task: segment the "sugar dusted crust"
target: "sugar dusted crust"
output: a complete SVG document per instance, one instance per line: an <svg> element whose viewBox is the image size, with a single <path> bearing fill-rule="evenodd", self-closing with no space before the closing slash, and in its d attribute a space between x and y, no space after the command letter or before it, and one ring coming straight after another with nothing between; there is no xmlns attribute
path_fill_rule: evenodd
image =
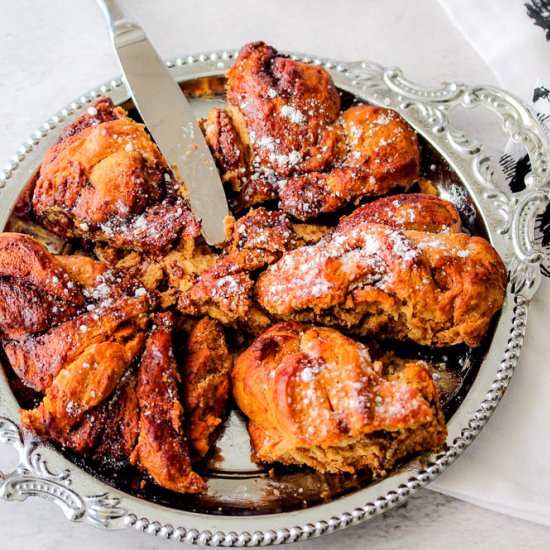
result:
<svg viewBox="0 0 550 550"><path fill-rule="evenodd" d="M382 195L396 188L408 189L419 174L420 156L416 134L395 111L367 105L357 105L341 113L339 95L328 73L322 68L287 59L265 44L258 42L244 46L228 74L227 110L214 109L203 122L206 138L214 154L223 177L233 192L233 207L239 209L280 198L280 208L300 220L310 220L327 213L335 212L366 197Z"/></svg>
<svg viewBox="0 0 550 550"><path fill-rule="evenodd" d="M356 472L365 468L380 478L407 456L441 449L447 436L438 393L425 362L373 361L365 340L392 338L429 346L480 345L503 302L507 269L487 240L464 233L456 206L438 197L436 185L420 176L420 153L416 134L396 111L359 103L343 110L339 93L326 70L284 57L265 43L246 44L227 75L227 108L213 110L200 122L225 184L233 215L227 221L227 241L218 249L206 245L184 195L184 183L177 180L143 126L103 97L63 131L48 152L15 213L41 225L77 246L77 254L53 256L33 237L12 233L0 234L0 341L16 376L37 393L39 404L22 412L23 426L96 462L114 466L135 465L148 480L179 493L204 493L208 487L194 465L209 454L224 421L230 392L247 417L256 461L309 466L321 472ZM415 184L423 193L401 193Z"/></svg>
<svg viewBox="0 0 550 550"><path fill-rule="evenodd" d="M238 405L250 419L250 434L257 459L266 463L306 464L322 472L354 472L368 467L377 477L388 470L401 458L422 450L440 451L446 438L445 422L438 402L436 389L425 364L421 361L410 363L393 375L384 374L382 364L371 360L367 348L333 329L292 323L281 323L273 326L253 342L237 361L233 373L234 395Z"/></svg>
<svg viewBox="0 0 550 550"><path fill-rule="evenodd" d="M172 337L176 320L171 312L156 313L159 308L159 294L154 290L147 290L138 279L126 272L109 268L104 264L84 256L53 256L37 241L24 234L0 234L0 279L18 299L17 304L24 313L13 310L13 299L8 307L1 307L0 326L4 350L12 368L25 384L45 396L36 408L22 411L21 421L25 427L64 446L100 462L111 464L134 464L160 485L178 492L205 492L207 485L192 469L192 456L208 451L212 430L208 425L223 415L229 393L228 374L232 362L227 350L223 331L211 320L204 319L191 334L190 346L200 347L207 342L214 346L211 334L216 336L214 354L203 358L199 350L186 356L179 365L175 360ZM181 369L186 376L199 380L213 374L227 383L218 385L214 400L208 384L195 387L180 398ZM182 404L184 400L193 404L188 419ZM222 354L222 360L212 363L211 358ZM48 326L44 326L44 314L49 316ZM198 434L188 442L188 434Z"/></svg>
<svg viewBox="0 0 550 550"><path fill-rule="evenodd" d="M110 99L103 98L61 133L56 144L49 149L41 165L39 176L33 191L32 204L35 214L45 227L65 238L75 237L84 241L105 242L122 249L137 250L161 250L167 247L181 234L196 236L199 231L199 224L189 209L180 189L180 183L175 179L162 156L143 126L130 119L122 108L114 107Z"/></svg>
<svg viewBox="0 0 550 550"><path fill-rule="evenodd" d="M380 335L404 340L409 339L423 345L446 346L464 342L474 347L479 345L494 314L501 308L507 280L505 266L494 249L486 240L456 231L456 212L447 212L451 204L437 199L418 196L412 200L382 199L380 210L376 209L377 201L358 209L348 217L343 219L333 232L314 245L301 247L289 252L260 275L254 289L260 305L276 318L315 322L343 327L358 335ZM439 223L434 216L427 223L426 216L436 199L442 208ZM409 229L428 226L436 232ZM375 222L384 220L387 214L392 219L385 224ZM400 216L407 218L399 223Z"/></svg>

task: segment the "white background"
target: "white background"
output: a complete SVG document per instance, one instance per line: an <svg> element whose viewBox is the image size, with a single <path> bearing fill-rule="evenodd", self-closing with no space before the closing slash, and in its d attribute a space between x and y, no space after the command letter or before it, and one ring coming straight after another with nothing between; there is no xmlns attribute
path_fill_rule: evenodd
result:
<svg viewBox="0 0 550 550"><path fill-rule="evenodd" d="M279 48L300 51L345 60L370 59L385 65L399 65L411 80L427 84L451 80L462 80L473 83L495 84L494 76L454 28L436 0L371 0L367 1L303 0L149 0L127 0L123 5L140 22L164 58L211 49L237 48L248 41L261 39ZM93 0L0 0L0 166L6 162L24 139L52 114L90 88L119 73L102 16ZM391 549L422 547L426 550L462 547L481 550L497 548L550 548L550 529L488 511L424 489L405 506L367 523L327 537L294 546L301 548ZM83 550L102 548L139 550L176 547L168 543L134 531L106 533L87 526L69 523L55 506L32 498L23 504L0 502L0 549ZM7 452L0 447L0 469ZM239 525L246 530L246 517Z"/></svg>

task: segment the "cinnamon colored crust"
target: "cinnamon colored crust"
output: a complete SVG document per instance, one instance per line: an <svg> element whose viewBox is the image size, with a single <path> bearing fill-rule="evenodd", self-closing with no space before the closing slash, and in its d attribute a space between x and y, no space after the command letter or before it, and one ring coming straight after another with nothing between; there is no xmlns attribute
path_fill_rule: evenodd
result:
<svg viewBox="0 0 550 550"><path fill-rule="evenodd" d="M296 236L292 225L285 214L280 212L271 212L259 207L235 222L223 252L211 267L202 273L195 283L186 292L182 293L178 302L178 308L181 312L193 315L207 314L227 324L238 318L243 320L252 307L252 291L254 284L250 274L277 260L286 249L294 247Z"/></svg>
<svg viewBox="0 0 550 550"><path fill-rule="evenodd" d="M206 314L226 324L232 324L254 334L260 334L270 323L269 318L258 307L253 298L254 277L255 273L276 261L287 251L304 244L316 242L330 230L323 226L307 224L291 224L286 213L267 210L261 207L252 210L234 222L222 254L215 260L211 267L201 272L191 285L181 293L178 302L178 308L182 313L195 316Z"/></svg>
<svg viewBox="0 0 550 550"><path fill-rule="evenodd" d="M148 313L151 308L151 297L144 295L137 297L123 296L111 304L108 299L101 302L93 310L66 321L39 335L30 335L18 341L10 340L4 342L4 350L13 369L28 386L38 391L46 390L60 371L75 360L91 345L106 341L124 342L146 327L148 320Z"/></svg>
<svg viewBox="0 0 550 550"><path fill-rule="evenodd" d="M201 457L207 453L212 443L214 431L221 424L226 408L230 383L229 377L232 366L232 358L227 347L224 334L220 324L214 320L206 317L199 321L190 334L185 351L185 363L183 371L183 401L187 415L186 422L190 442L197 454Z"/></svg>
<svg viewBox="0 0 550 550"><path fill-rule="evenodd" d="M375 334L379 336L413 340L421 344L443 346L464 342L471 346L479 345L493 316L501 308L506 286L506 269L496 252L486 240L462 233L459 214L451 202L426 194L406 194L383 198L364 205L342 218L335 230L289 223L284 213L257 208L234 223L231 236L222 255L196 277L191 285L180 293L178 307L182 313L195 316L208 314L227 325L236 326L258 336L276 319L290 319L342 327L359 335Z"/></svg>
<svg viewBox="0 0 550 550"><path fill-rule="evenodd" d="M178 396L180 379L177 365L173 356L172 345L173 318L169 312L157 315L154 320L154 327L147 340L139 368L137 394L140 411L140 425L138 442L131 458L132 462L145 470L159 485L177 492L186 493L202 492L206 490L206 484L199 475L192 471L191 464L183 422L184 412Z"/></svg>
<svg viewBox="0 0 550 550"><path fill-rule="evenodd" d="M210 424L223 415L228 389L228 372L231 364L221 329L205 319L193 340L195 346L210 345L211 353L204 357L197 348L189 361L189 375L202 383L187 392L194 405L188 428L183 422L183 410L179 395L181 380L172 350L172 313L165 313L150 317L159 304L156 293L148 291L129 274L114 270L90 258L79 256L53 256L39 243L30 237L16 234L0 234L0 284L19 291L19 315L13 315L13 298L8 307L0 302L0 335L5 353L13 369L25 384L46 395L36 409L21 411L22 424L33 432L104 463L123 463L132 460L164 487L181 492L205 491L206 486L199 476L191 471L185 430L196 435L203 453L211 442ZM214 397L207 379L211 368L208 362L214 358L220 362L214 379L219 391Z"/></svg>
<svg viewBox="0 0 550 550"><path fill-rule="evenodd" d="M422 231L432 233L459 233L462 229L460 216L455 207L451 202L441 199L435 196L421 193L411 193L394 195L387 197L381 198L357 208L349 215L341 218L337 226L340 231L363 222L367 222L386 225L394 229Z"/></svg>
<svg viewBox="0 0 550 550"><path fill-rule="evenodd" d="M382 475L399 460L418 452L437 451L443 447L446 437L445 422L439 406L437 390L423 361L408 363L403 370L390 375L384 373L382 363L371 361L367 348L333 329L290 323L282 323L273 326L261 336L238 358L232 375L234 396L237 403L250 420L249 427L255 459L265 463L308 465L321 472L339 473L370 469L375 477Z"/></svg>
<svg viewBox="0 0 550 550"><path fill-rule="evenodd" d="M109 400L105 401L97 417L90 415L90 422L95 422L96 428L100 430L99 437L95 445L92 456L96 461L105 462L127 462L136 444L139 431L139 410L136 390L137 382L134 372L130 371L126 377L120 382L116 392Z"/></svg>
<svg viewBox="0 0 550 550"><path fill-rule="evenodd" d="M47 389L44 400L36 409L22 412L22 423L39 435L62 440L83 418L85 414L104 401L112 393L126 370L139 351L144 339L143 335L139 335L124 346L115 342L105 342L91 345L74 361L61 370Z"/></svg>
<svg viewBox="0 0 550 550"><path fill-rule="evenodd" d="M213 109L202 123L205 135L224 178L234 192L233 206L237 209L279 198L282 209L300 220L312 219L324 213L334 212L364 197L381 195L397 187L408 188L419 173L419 151L416 134L395 111L365 105L355 106L340 114L340 97L329 74L321 67L308 65L279 55L277 51L262 42L245 45L228 73L227 110Z"/></svg>
<svg viewBox="0 0 550 550"><path fill-rule="evenodd" d="M340 97L329 74L321 67L304 64L278 55L275 49L259 41L243 47L228 74L227 99L231 116L242 143L250 146L250 154L260 171L273 170L279 175L285 177L302 172L319 171L328 166L335 153L337 132L333 125L337 120L340 109Z"/></svg>
<svg viewBox="0 0 550 550"><path fill-rule="evenodd" d="M287 180L280 188L281 208L301 220L311 219L325 213L336 212L349 203L356 203L364 197L382 195L396 188L407 189L419 175L420 155L416 134L395 111L373 106L362 105L353 107L342 113L339 123L344 129L341 147L345 152L335 160L330 170L323 172L310 172Z"/></svg>
<svg viewBox="0 0 550 550"><path fill-rule="evenodd" d="M432 233L424 231L399 230L395 227L456 228L457 218L441 200L417 195L411 200L394 199L402 205L388 204L389 199L382 199L379 219L383 220L391 212L390 226L371 222L377 218L378 201L357 210L341 222L334 232L312 246L306 246L290 251L260 274L255 289L257 300L266 311L277 318L299 320L339 326L361 335L373 334L400 339L409 339L424 345L447 346L464 342L471 346L479 346L493 316L502 307L507 279L505 266L493 247L484 239L460 233ZM441 208L433 209L436 200ZM403 216L408 220L397 222Z"/></svg>
<svg viewBox="0 0 550 550"><path fill-rule="evenodd" d="M79 283L72 280L59 261L45 250L43 246L30 237L13 233L1 233L0 238L0 336L12 339L20 339L27 335L41 332L81 311L86 303Z"/></svg>
<svg viewBox="0 0 550 550"><path fill-rule="evenodd" d="M138 281L122 273L110 270L96 261L78 256L53 256L37 241L26 235L4 233L0 235L0 284L8 289L0 303L0 332L5 353L14 370L25 384L38 391L46 390L60 371L75 360L91 345L111 341L123 344L131 340L147 321L147 312L156 305L156 294L147 292Z"/></svg>
<svg viewBox="0 0 550 550"><path fill-rule="evenodd" d="M35 186L32 201L35 214L47 228L65 238L73 236L84 241L105 242L118 248L140 250L163 250L181 234L196 236L200 228L182 195L179 184L174 178L157 148L143 127L126 116L126 112L121 107L114 107L110 99L101 98L84 114L63 131L56 144L49 149L41 165L39 177Z"/></svg>
<svg viewBox="0 0 550 550"><path fill-rule="evenodd" d="M64 438L63 444L75 451L90 457L95 461L109 465L127 464L130 456L135 446L139 428L139 412L136 391L136 378L131 368L121 379L115 391L97 407L85 413L81 423Z"/></svg>

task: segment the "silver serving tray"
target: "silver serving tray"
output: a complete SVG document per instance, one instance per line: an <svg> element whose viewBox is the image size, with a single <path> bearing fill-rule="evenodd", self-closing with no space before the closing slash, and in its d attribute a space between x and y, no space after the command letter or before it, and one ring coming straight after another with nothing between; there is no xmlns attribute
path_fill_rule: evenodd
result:
<svg viewBox="0 0 550 550"><path fill-rule="evenodd" d="M0 472L0 497L7 500L24 500L30 496L39 496L55 502L69 519L108 529L132 528L169 539L211 546L250 546L288 543L320 535L366 520L399 504L446 469L476 437L500 401L514 371L523 342L529 303L539 285L542 254L533 243L535 218L550 200L550 145L531 113L516 99L498 88L450 83L436 89L423 88L405 79L400 70L366 62L343 63L299 54L289 54L297 60L326 67L339 89L367 102L395 109L419 132L432 156L431 175L444 194L466 198L476 214L475 231L485 234L507 264L509 281L505 303L476 367L477 371L449 414L447 451L408 462L387 479L374 483L357 478L327 477L303 470L269 473L248 460L249 443L242 416L233 411L218 444L219 451L207 465L208 495L195 500L133 490L122 472L118 480L39 440L19 426L19 405L6 376L0 377L0 442L13 447L18 453L18 465L10 472ZM19 193L37 169L46 150L54 142L60 128L73 121L100 95L110 96L116 104L129 104L129 91L121 79L114 79L83 95L44 123L20 148L0 176L0 229L6 227ZM513 194L498 188L491 161L481 145L450 125L449 114L453 108L482 106L500 116L504 132L527 148L532 168L523 191ZM222 88L223 76L234 60L236 51L220 51L167 61L168 68L186 91ZM223 103L223 98L213 95L192 100L197 114L204 115L212 106ZM54 249L61 244L53 238L48 244ZM326 501L318 500L324 490Z"/></svg>

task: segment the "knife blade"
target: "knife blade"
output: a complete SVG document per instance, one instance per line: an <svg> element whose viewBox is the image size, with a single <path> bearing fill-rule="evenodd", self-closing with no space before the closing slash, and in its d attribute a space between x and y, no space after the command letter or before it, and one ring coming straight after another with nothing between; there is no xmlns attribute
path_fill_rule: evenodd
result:
<svg viewBox="0 0 550 550"><path fill-rule="evenodd" d="M151 135L177 178L184 182L192 211L201 222L202 234L208 244L217 245L225 240L225 219L229 214L225 193L216 165L189 103L142 29L138 24L125 18L116 0L98 0L107 18L113 44L118 60L136 106Z"/></svg>

